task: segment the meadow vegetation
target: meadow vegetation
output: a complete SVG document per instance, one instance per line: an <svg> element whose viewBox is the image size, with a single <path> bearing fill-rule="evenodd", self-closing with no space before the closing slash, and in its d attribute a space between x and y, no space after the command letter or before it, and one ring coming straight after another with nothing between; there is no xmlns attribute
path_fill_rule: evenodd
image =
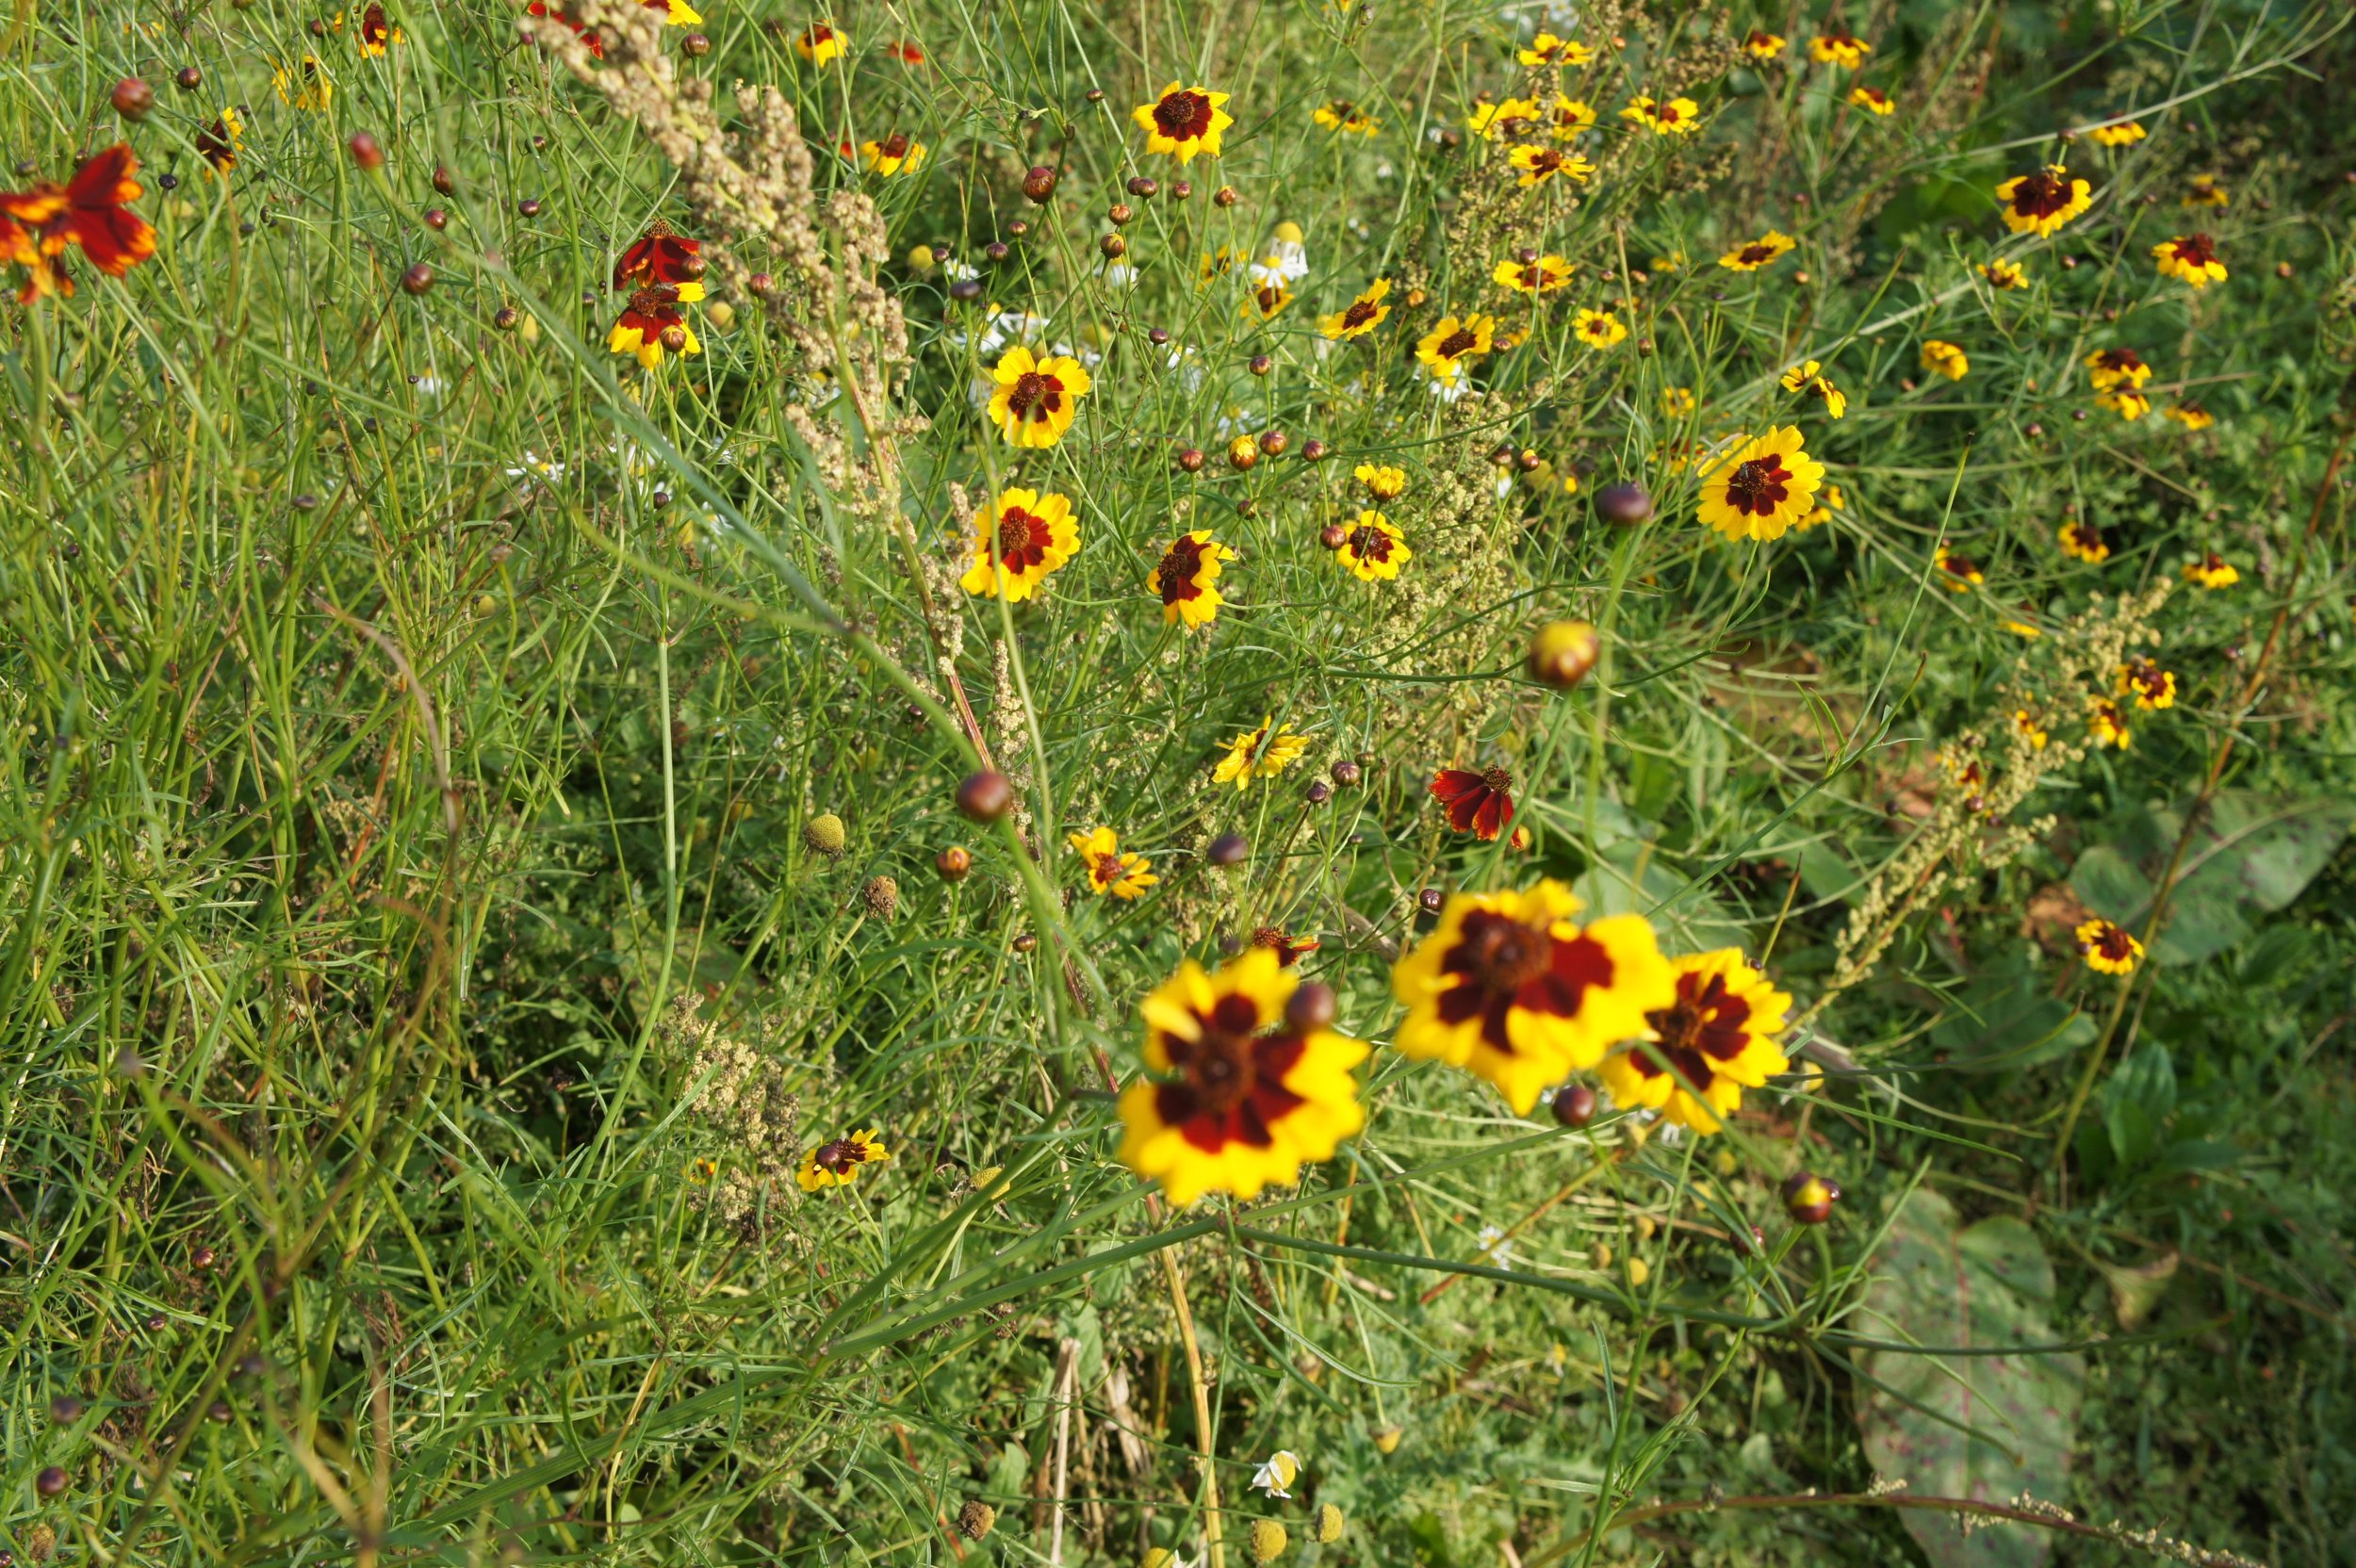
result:
<svg viewBox="0 0 2356 1568"><path fill-rule="evenodd" d="M1587 0L849 4L23 4L0 28L0 1563L1932 1564L2321 1563L2356 1560L2351 609L2356 28L2332 0L1872 0L1835 8Z"/></svg>

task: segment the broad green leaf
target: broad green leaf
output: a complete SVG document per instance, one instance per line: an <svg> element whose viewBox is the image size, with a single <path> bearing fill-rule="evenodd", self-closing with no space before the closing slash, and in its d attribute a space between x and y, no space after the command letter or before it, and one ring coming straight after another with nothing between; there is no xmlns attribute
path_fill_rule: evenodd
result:
<svg viewBox="0 0 2356 1568"><path fill-rule="evenodd" d="M2025 1493L2048 1499L2063 1498L2083 1393L2084 1358L2073 1354L1943 1356L1876 1350L1860 1360L1860 1370L1886 1388L1860 1388L1857 1406L1866 1454L1885 1481L1904 1480L1910 1494L2003 1502ZM1986 1348L2050 1343L2053 1272L2032 1229L2015 1217L2001 1215L1960 1229L1953 1206L1936 1192L1918 1188L1900 1211L1875 1261L1857 1326L1869 1335L1930 1347ZM1901 1516L1934 1568L2032 1568L2045 1560L2052 1543L2044 1531L2007 1526L1984 1527L1966 1537L1945 1513L1907 1511Z"/></svg>
<svg viewBox="0 0 2356 1568"><path fill-rule="evenodd" d="M2108 844L2098 844L2084 852L2070 875L2071 888L2091 911L2120 923L2136 923L2148 908L2151 891L2151 880L2119 850Z"/></svg>
<svg viewBox="0 0 2356 1568"><path fill-rule="evenodd" d="M2091 1041L2096 1032L2094 1021L2066 1001L2044 993L2037 973L2025 962L2016 961L1989 969L1958 994L1932 1035L1933 1043L1947 1054L1947 1066L1968 1071L2013 1070L2072 1053Z"/></svg>

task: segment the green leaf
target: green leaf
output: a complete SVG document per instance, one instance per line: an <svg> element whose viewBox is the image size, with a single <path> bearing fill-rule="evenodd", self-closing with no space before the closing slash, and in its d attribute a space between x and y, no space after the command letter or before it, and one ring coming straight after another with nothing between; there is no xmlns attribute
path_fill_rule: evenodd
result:
<svg viewBox="0 0 2356 1568"><path fill-rule="evenodd" d="M1947 1054L1949 1067L1967 1071L2013 1070L2070 1054L2092 1041L2096 1032L2095 1021L2067 1002L2041 992L2036 973L2024 960L2018 958L1989 969L1962 990L1932 1034L1933 1044Z"/></svg>
<svg viewBox="0 0 2356 1568"><path fill-rule="evenodd" d="M1886 1387L1859 1390L1858 1410L1866 1455L1886 1480L1905 1479L1910 1494L2003 1502L2027 1492L2051 1500L2064 1497L2083 1392L2084 1358L2073 1354L1940 1356L1915 1352L1874 1351L1859 1363L1865 1374ZM1873 1264L1873 1281L1861 1304L1861 1327L1869 1334L1927 1346L1988 1348L2050 1342L2053 1272L2032 1229L2015 1217L2001 1215L1959 1230L1953 1206L1936 1192L1918 1188L1900 1210ZM1908 1511L1901 1516L1934 1568L2033 1568L2044 1560L2052 1543L2044 1531L2008 1525L1982 1527L1966 1537L1945 1514Z"/></svg>
<svg viewBox="0 0 2356 1568"><path fill-rule="evenodd" d="M2086 850L2071 872L2070 883L2081 901L2093 912L2122 924L2136 923L2148 908L2152 890L2151 880L2119 849L2108 844L2099 844Z"/></svg>

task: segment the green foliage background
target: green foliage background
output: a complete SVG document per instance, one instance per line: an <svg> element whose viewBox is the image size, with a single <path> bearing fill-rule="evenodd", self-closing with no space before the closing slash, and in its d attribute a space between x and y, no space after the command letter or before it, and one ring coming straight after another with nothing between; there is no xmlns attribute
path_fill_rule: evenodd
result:
<svg viewBox="0 0 2356 1568"><path fill-rule="evenodd" d="M2345 394L2354 53L2339 7L2229 4L1880 5L1846 17L1900 113L1856 112L1820 66L1743 63L1753 26L1791 37L1825 18L1599 2L1557 20L1601 56L1568 87L1601 114L1590 189L1522 198L1461 126L1475 99L1521 88L1534 8L1220 5L857 7L835 16L858 48L817 70L791 41L815 16L712 3L697 77L777 83L796 105L826 188L860 188L832 148L901 127L930 150L921 173L869 182L912 358L902 514L937 569L964 538L951 487L977 494L1009 470L970 397L987 306L1103 355L1072 437L1021 470L1073 496L1087 536L1039 604L961 605L959 679L1025 791L1030 868L953 810L971 756L886 666L938 681L908 555L827 481L794 410L862 451L828 367L798 362L763 305L697 314L705 352L650 377L608 359L612 258L657 215L680 220L671 172L643 139L520 39L507 8L401 8L384 57L352 47L356 20L269 1L23 7L0 47L0 127L18 179L63 178L80 154L127 139L144 163L157 255L123 281L6 312L0 449L0 1544L25 1561L1126 1562L1202 1549L1198 1453L1213 1455L1229 1554L1251 1519L1284 1520L1296 1555L1332 1562L2126 1560L2119 1542L2004 1527L1960 1543L1940 1515L1798 1500L1875 1480L1859 1421L1920 1424L1864 1352L1945 1342L1891 1293L1893 1251L1936 1192L1958 1221L2026 1245L2053 1272L2014 1304L2025 1339L2084 1357L2070 1458L2035 1494L2099 1523L2119 1520L2284 1564L2355 1556L2348 1193L2350 701ZM1385 957L1418 930L1424 888L1483 888L1545 873L1652 915L1671 950L1740 943L1806 1003L1824 992L1847 913L1951 791L1937 748L2004 726L2002 689L2090 605L2168 581L2215 548L2236 589L2180 590L2155 648L2179 676L2127 749L2053 774L2022 815L2052 817L2004 868L1949 887L1813 1021L1823 1073L1759 1095L1726 1139L1672 1141L1621 1113L1578 1135L1520 1120L1480 1085L1377 1049L1367 1135L1295 1193L1170 1216L1110 1158L1136 1002L1186 956L1259 927L1317 935L1344 1023L1381 1045L1396 1015ZM1770 419L1805 426L1847 508L1824 528L1727 547L1693 521L1694 479L1673 456ZM2027 249L2030 287L1983 284L1996 181L2065 151L2099 204ZM1209 527L1239 550L1235 607L1192 637L1164 628L1142 584L1182 526ZM1348 469L1394 461L1412 475L1390 512L1418 552L1397 584L1337 571L1318 530L1356 510ZM1216 164L1142 160L1128 106L1168 79L1231 92L1238 122ZM1441 309L1494 308L1530 338L1446 405L1428 396L1410 349ZM2117 1016L2068 947L2081 909L2140 926L2180 841L2173 917ZM1526 854L1452 837L1423 786L1436 766L1506 761L1517 771ZM1255 324L1201 258L1301 225L1313 270L1284 314ZM2130 341L2214 429L2088 411L2089 349ZM1532 625L1580 614L1605 625L1610 662L1579 694L1526 681ZM1163 876L1135 904L1090 899L1062 831L1104 821ZM1302 764L1247 793L1213 788L1219 749L1271 713L1314 738ZM1431 295L1363 346L1329 351L1314 327L1368 280L1415 276ZM806 1199L790 1176L802 1148L875 1126L894 1158L846 1192ZM1692 142L1629 139L1624 95L1655 83L1692 92L1709 115ZM2198 297L2152 275L2148 251L2205 223L2233 277ZM1509 306L1487 283L1519 244L1578 264L1560 299ZM1848 1195L1821 1231L1786 1219L1775 1188L1804 1164ZM1852 394L1837 425L1775 378L1805 350ZM1569 339L1571 311L1619 299L1636 335L1607 354ZM1710 264L1773 222L1801 239L1778 269L1737 275ZM1215 1426L1202 1429L1164 1262L1178 1264ZM226 105L247 139L226 176L204 170L195 140ZM2053 139L2131 109L2150 139L2111 153ZM1096 263L1107 204L1126 199L1133 287ZM1307 1462L1296 1498L1249 1489L1256 1464L1289 1448ZM1651 488L1656 519L1607 528L1598 485ZM1309 122L1337 97L1371 106L1372 138L1330 138ZM1281 430L1291 449L1243 472L1222 463L1227 438ZM1593 1531L1626 1507L1785 1498ZM334 77L323 109L283 102L307 50ZM2065 515L2098 524L2099 566L2064 558ZM1962 345L1959 383L1922 376L1919 342ZM1943 542L1987 581L1951 594L1932 562ZM121 75L155 85L143 122L119 123ZM2232 204L2189 215L2195 173L2219 174ZM979 301L953 300L950 257L985 268ZM1304 790L1349 759L1363 780L1313 804ZM1034 162L1061 160L1055 203L1018 187ZM949 1522L978 1498L997 1511L986 1542ZM1309 1544L1314 1505L1349 1517L1338 1543ZM847 827L840 859L810 847L822 813ZM1214 835L1241 832L1253 854L1215 872ZM977 858L950 885L932 871L951 844Z"/></svg>

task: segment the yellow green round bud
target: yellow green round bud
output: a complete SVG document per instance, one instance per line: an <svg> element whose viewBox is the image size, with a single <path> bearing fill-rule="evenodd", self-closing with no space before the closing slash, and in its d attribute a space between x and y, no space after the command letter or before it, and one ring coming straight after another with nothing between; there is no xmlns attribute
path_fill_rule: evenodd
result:
<svg viewBox="0 0 2356 1568"><path fill-rule="evenodd" d="M1542 626L1532 634L1526 663L1532 678L1565 692L1579 685L1594 668L1600 652L1600 637L1595 626L1583 621L1554 621Z"/></svg>
<svg viewBox="0 0 2356 1568"><path fill-rule="evenodd" d="M845 850L846 833L842 818L830 811L811 819L805 826L804 841L810 849L831 859L840 858Z"/></svg>
<svg viewBox="0 0 2356 1568"><path fill-rule="evenodd" d="M1403 1427L1392 1426L1372 1433L1372 1440L1379 1452L1387 1456L1397 1451L1403 1439Z"/></svg>
<svg viewBox="0 0 2356 1568"><path fill-rule="evenodd" d="M1247 1540L1248 1556L1254 1564L1264 1564L1273 1561L1284 1552L1288 1544L1287 1532L1282 1525L1270 1519L1259 1519L1252 1524Z"/></svg>
<svg viewBox="0 0 2356 1568"><path fill-rule="evenodd" d="M1321 1544L1329 1544L1339 1540L1345 1531L1346 1518L1341 1509L1329 1503L1320 1505L1317 1511L1314 1534L1315 1540Z"/></svg>

